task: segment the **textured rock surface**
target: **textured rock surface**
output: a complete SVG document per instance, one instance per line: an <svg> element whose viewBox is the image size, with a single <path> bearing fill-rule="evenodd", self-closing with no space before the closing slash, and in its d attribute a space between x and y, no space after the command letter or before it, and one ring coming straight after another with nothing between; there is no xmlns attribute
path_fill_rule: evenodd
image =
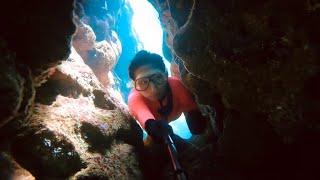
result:
<svg viewBox="0 0 320 180"><path fill-rule="evenodd" d="M73 36L73 38L72 43L74 47L83 59L87 59L87 52L91 50L93 50L95 44L96 38L96 37L91 27L90 26L85 24L79 20L78 20L76 33Z"/></svg>
<svg viewBox="0 0 320 180"><path fill-rule="evenodd" d="M74 178L86 176L87 178L100 177L128 177L137 178L141 177L137 159L133 146L125 143L137 142L142 140L138 136L134 136L134 132L130 129L129 121L119 108L111 111L100 109L95 107L93 101L88 97L80 97L76 99L65 97L59 95L53 104L49 105L36 104L35 111L25 126L28 130L17 139L13 145L13 154L16 160L31 172L38 178L52 177L63 178L70 177L76 173ZM126 137L117 135L124 132L130 135Z"/></svg>
<svg viewBox="0 0 320 180"><path fill-rule="evenodd" d="M75 49L80 55L86 64L89 65L97 77L104 87L108 87L111 84L109 74L110 70L114 67L117 62L122 51L122 47L119 39L113 28L112 23L114 23L114 19L111 15L109 11L112 11L108 7L104 7L105 5L104 1L78 1L79 11L77 19L77 30L73 38L73 45ZM91 8L102 9L100 8L105 8L106 15L102 15L98 13L93 13ZM98 17L99 14L102 17Z"/></svg>
<svg viewBox="0 0 320 180"><path fill-rule="evenodd" d="M142 145L142 134L132 127L133 120L128 116L126 107L113 88L103 89L93 72L82 60L80 56L74 51L69 58L54 69L50 78L37 89L36 103L32 115L20 128L20 134L13 142L11 147L14 158L24 167L30 171L37 178L70 178L74 179L107 178L126 177L136 179L141 177L138 159L135 148ZM117 153L121 153L120 157Z"/></svg>
<svg viewBox="0 0 320 180"><path fill-rule="evenodd" d="M221 112L216 114L224 119L224 132L220 140L224 159L220 165L224 167L226 177L250 179L264 178L268 179L298 177L319 178L318 169L315 164L320 158L317 152L320 147L314 143L319 141L319 113L318 108L320 104L318 86L320 69L319 60L319 37L320 27L318 22L320 18L319 3L312 1L275 1L271 0L262 2L240 1L164 1L152 0L153 4L163 17L168 17L162 20L167 31L174 36L172 45L169 37L168 44L181 61L182 69L188 69L182 76L185 82L203 104L210 104L216 107L218 102L222 102ZM311 143L305 146L304 142Z"/></svg>
<svg viewBox="0 0 320 180"><path fill-rule="evenodd" d="M26 2L13 0L0 7L0 22L5 28L0 28L0 78L1 82L0 89L1 93L0 110L0 158L1 178L60 179L107 179L118 178L141 179L141 174L137 157L136 148L142 145L142 134L132 127L134 122L129 116L125 105L120 95L112 86L114 82L109 72L115 64L121 52L121 45L114 31L106 26L106 21L101 22L95 21L95 25L105 31L95 35L89 26L84 25L86 33L77 40L85 44L73 43L77 49L81 49L80 56L71 46L71 36L75 31L75 25L73 21L73 0L59 2L48 0L39 2L33 0ZM98 54L98 61L91 61L89 66L83 62L89 62L87 57L82 57L81 52L91 55ZM77 24L79 19L74 19Z"/></svg>
<svg viewBox="0 0 320 180"><path fill-rule="evenodd" d="M142 138L135 128L133 130L131 126L134 121L128 116L126 107L122 100L112 88L103 89L101 84L97 79L90 67L83 62L81 57L73 50L70 57L56 68L48 80L37 89L37 93L35 109L28 122L23 125L24 130L18 139L13 143L13 154L16 160L33 174L36 178L49 178L49 177L78 179L127 177L136 179L141 177L138 160L135 148L142 145ZM64 167L68 164L73 164L73 166ZM121 156L114 155L121 152ZM29 147L30 143L34 145ZM31 143L31 139L35 140ZM31 162L39 162L36 164Z"/></svg>
<svg viewBox="0 0 320 180"><path fill-rule="evenodd" d="M61 64L52 70L50 78L46 83L41 86L37 88L37 102L40 102L44 104L51 104L55 99L58 94L62 94L62 95L75 98L82 94L85 96L88 96L94 92L92 91L98 90L102 91L102 86L94 74L90 67L85 64L80 56L76 53L74 49L72 49L72 52L67 60L61 62Z"/></svg>

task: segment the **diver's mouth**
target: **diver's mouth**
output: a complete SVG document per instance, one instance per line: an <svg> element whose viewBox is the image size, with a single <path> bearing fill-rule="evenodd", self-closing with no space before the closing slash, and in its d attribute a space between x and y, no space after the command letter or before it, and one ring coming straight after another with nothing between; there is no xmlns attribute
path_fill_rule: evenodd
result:
<svg viewBox="0 0 320 180"><path fill-rule="evenodd" d="M160 100L164 98L162 94L160 93L159 93L155 95L155 98L158 100Z"/></svg>

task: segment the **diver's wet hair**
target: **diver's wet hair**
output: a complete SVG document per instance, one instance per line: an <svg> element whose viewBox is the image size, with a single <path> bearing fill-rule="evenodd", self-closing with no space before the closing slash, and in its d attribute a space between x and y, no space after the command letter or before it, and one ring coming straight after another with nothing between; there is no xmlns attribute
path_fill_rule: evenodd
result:
<svg viewBox="0 0 320 180"><path fill-rule="evenodd" d="M166 73L166 70L165 65L161 56L157 54L148 52L144 50L142 50L138 52L132 60L129 66L129 75L132 80L134 80L134 73L139 67L143 66L148 65L153 68L158 69Z"/></svg>

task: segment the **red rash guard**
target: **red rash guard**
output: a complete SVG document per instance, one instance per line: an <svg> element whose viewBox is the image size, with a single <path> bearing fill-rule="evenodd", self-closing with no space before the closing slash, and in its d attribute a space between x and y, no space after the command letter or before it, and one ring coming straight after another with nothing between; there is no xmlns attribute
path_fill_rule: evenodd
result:
<svg viewBox="0 0 320 180"><path fill-rule="evenodd" d="M149 119L163 119L159 113L157 112L160 107L159 101L151 101L146 98L140 94L137 90L133 89L130 93L128 99L128 104L129 110L131 114L140 124L144 129L145 121ZM187 89L178 78L172 77L168 77L168 81L172 91L172 99L173 107L171 112L168 117L169 122L176 119L180 116L182 112L187 112L191 110L197 109L197 105L193 98L191 93Z"/></svg>

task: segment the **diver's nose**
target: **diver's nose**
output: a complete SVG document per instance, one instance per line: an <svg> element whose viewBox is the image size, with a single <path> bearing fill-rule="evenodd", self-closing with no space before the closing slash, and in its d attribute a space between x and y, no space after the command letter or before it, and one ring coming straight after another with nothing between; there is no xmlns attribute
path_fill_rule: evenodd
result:
<svg viewBox="0 0 320 180"><path fill-rule="evenodd" d="M156 96L158 95L159 89L160 87L155 84L152 82L150 84L150 89L152 94Z"/></svg>
<svg viewBox="0 0 320 180"><path fill-rule="evenodd" d="M154 83L152 82L151 81L149 85L150 87L150 91L153 93L155 93L157 89Z"/></svg>

